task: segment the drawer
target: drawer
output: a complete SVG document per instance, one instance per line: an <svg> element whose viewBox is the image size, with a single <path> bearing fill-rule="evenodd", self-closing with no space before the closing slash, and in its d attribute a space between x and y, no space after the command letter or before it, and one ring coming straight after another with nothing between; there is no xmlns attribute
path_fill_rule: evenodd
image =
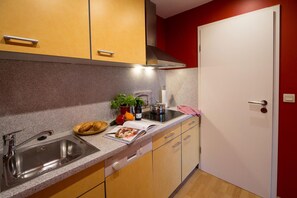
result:
<svg viewBox="0 0 297 198"><path fill-rule="evenodd" d="M45 189L31 196L31 198L34 197L53 197L57 198L62 197L60 198L67 197L77 197L97 186L101 183L104 182L104 163L102 162L100 163L95 165L80 172Z"/></svg>
<svg viewBox="0 0 297 198"><path fill-rule="evenodd" d="M195 117L197 116L193 117L183 122L182 123L182 133L186 132L188 130L196 125L200 124L199 123L199 117Z"/></svg>
<svg viewBox="0 0 297 198"><path fill-rule="evenodd" d="M181 133L181 125L179 124L166 130L158 134L153 137L153 150L154 150L171 140L180 135Z"/></svg>

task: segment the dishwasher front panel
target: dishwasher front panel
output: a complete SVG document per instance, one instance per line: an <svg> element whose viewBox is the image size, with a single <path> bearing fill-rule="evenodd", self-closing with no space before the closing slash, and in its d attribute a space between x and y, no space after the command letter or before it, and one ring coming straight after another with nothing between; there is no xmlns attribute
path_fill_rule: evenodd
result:
<svg viewBox="0 0 297 198"><path fill-rule="evenodd" d="M106 197L111 198L152 198L153 194L153 184L152 149L152 143L151 139L135 145L130 145L130 147L124 151L110 158L105 161L106 192Z"/></svg>

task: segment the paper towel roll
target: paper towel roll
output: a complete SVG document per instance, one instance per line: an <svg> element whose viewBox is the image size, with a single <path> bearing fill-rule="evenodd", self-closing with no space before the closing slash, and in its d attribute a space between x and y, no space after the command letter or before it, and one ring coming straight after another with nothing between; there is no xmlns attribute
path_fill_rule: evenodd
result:
<svg viewBox="0 0 297 198"><path fill-rule="evenodd" d="M167 108L167 99L166 90L162 90L162 103L165 104L165 108Z"/></svg>

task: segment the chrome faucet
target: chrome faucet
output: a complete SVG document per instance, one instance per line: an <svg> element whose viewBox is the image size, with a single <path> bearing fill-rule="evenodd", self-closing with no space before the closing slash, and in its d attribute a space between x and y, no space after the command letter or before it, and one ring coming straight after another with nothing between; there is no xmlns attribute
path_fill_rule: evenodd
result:
<svg viewBox="0 0 297 198"><path fill-rule="evenodd" d="M51 130L43 131L35 135L21 143L17 145L15 145L15 143L16 137L15 139L16 133L23 131L24 130L20 130L18 131L12 132L3 136L3 142L4 140L3 147L3 159L9 159L10 157L15 155L15 150L19 147L35 139L44 135L48 135L49 136L53 134L53 131Z"/></svg>

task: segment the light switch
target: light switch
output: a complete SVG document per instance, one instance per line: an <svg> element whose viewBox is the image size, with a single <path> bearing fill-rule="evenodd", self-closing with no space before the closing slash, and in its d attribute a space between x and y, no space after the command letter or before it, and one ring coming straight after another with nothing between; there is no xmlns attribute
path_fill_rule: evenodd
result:
<svg viewBox="0 0 297 198"><path fill-rule="evenodd" d="M295 94L283 94L283 102L290 103L295 103Z"/></svg>

